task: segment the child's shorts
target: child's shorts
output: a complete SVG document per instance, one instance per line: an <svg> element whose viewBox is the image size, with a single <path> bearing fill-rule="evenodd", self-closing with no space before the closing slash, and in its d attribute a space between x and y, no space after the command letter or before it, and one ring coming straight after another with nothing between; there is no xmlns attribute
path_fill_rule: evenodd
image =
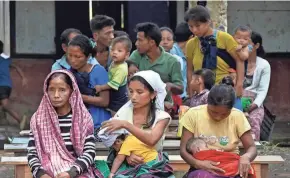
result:
<svg viewBox="0 0 290 178"><path fill-rule="evenodd" d="M10 97L11 91L11 87L5 86L0 86L0 100L7 99Z"/></svg>

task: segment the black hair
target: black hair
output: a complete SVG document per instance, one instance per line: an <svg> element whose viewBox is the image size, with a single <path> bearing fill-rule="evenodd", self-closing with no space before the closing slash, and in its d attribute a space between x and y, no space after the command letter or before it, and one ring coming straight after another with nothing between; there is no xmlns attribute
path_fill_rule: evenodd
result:
<svg viewBox="0 0 290 178"><path fill-rule="evenodd" d="M186 150L188 153L193 154L192 151L191 147L194 143L194 145L199 144L203 144L207 145L205 141L203 139L199 138L191 137L187 142L186 146Z"/></svg>
<svg viewBox="0 0 290 178"><path fill-rule="evenodd" d="M148 121L144 126L144 128L149 128L154 124L156 117L156 108L155 104L156 102L156 97L151 101L150 106L150 112L151 120ZM145 87L146 88L148 89L150 93L154 93L154 89L152 87L145 79L140 76L134 76L130 79L129 83L133 81L138 81L142 83Z"/></svg>
<svg viewBox="0 0 290 178"><path fill-rule="evenodd" d="M210 19L210 14L208 10L208 9L203 6L199 5L197 5L197 6L190 9L186 12L184 19L186 22L191 21L191 20L197 22L205 23L209 21L210 21L211 17Z"/></svg>
<svg viewBox="0 0 290 178"><path fill-rule="evenodd" d="M123 43L126 47L127 52L130 52L132 48L132 42L128 37L124 36L120 36L115 38L114 38L111 45L112 47L117 43Z"/></svg>
<svg viewBox="0 0 290 178"><path fill-rule="evenodd" d="M118 136L117 135L116 141L118 139L124 141L126 138L128 134L122 134Z"/></svg>
<svg viewBox="0 0 290 178"><path fill-rule="evenodd" d="M237 31L245 32L249 32L251 36L252 32L252 31L250 27L245 25L239 25L235 28L234 33L237 33Z"/></svg>
<svg viewBox="0 0 290 178"><path fill-rule="evenodd" d="M0 54L3 53L4 49L4 44L0 39Z"/></svg>
<svg viewBox="0 0 290 178"><path fill-rule="evenodd" d="M189 39L193 34L190 30L188 24L186 22L182 22L177 25L174 33L176 43L177 42L184 42L189 40Z"/></svg>
<svg viewBox="0 0 290 178"><path fill-rule="evenodd" d="M115 26L115 20L112 18L108 16L104 15L96 15L91 19L90 23L90 27L92 32L95 32L101 30L105 27L111 26Z"/></svg>
<svg viewBox="0 0 290 178"><path fill-rule="evenodd" d="M224 84L234 87L234 83L232 77L228 76L227 76L223 78L221 82L221 84Z"/></svg>
<svg viewBox="0 0 290 178"><path fill-rule="evenodd" d="M138 65L134 62L130 60L126 60L126 62L128 66L128 68L133 65L137 67L138 69Z"/></svg>
<svg viewBox="0 0 290 178"><path fill-rule="evenodd" d="M215 78L216 78L215 74L212 70L208 69L201 69L199 70L198 70L194 72L193 71L193 75L196 75L201 76L204 82L204 85L206 89L211 90L212 86L213 87L215 83Z"/></svg>
<svg viewBox="0 0 290 178"><path fill-rule="evenodd" d="M234 105L236 96L235 93L235 92L233 87L225 84L219 84L219 85L212 86L214 87L210 90L208 97L208 105L219 106L225 106L229 109L232 109Z"/></svg>
<svg viewBox="0 0 290 178"><path fill-rule="evenodd" d="M70 34L74 33L77 34L82 34L80 30L72 28L69 28L65 30L61 33L60 40L62 44L68 45L68 44L70 40L69 38Z"/></svg>
<svg viewBox="0 0 290 178"><path fill-rule="evenodd" d="M264 58L266 53L263 46L262 36L257 32L253 31L251 35L251 39L254 44L256 45L258 43L260 44L258 49L257 50L257 56L262 57L260 58Z"/></svg>
<svg viewBox="0 0 290 178"><path fill-rule="evenodd" d="M128 34L129 33L127 33L124 31L119 30L115 30L114 33L114 37L117 38L115 37L126 36L128 38L130 38Z"/></svg>
<svg viewBox="0 0 290 178"><path fill-rule="evenodd" d="M71 46L76 46L80 47L80 48L86 57L87 57L92 54L93 50L93 48L90 40L87 36L83 35L78 35L76 36L70 41L68 45Z"/></svg>
<svg viewBox="0 0 290 178"><path fill-rule="evenodd" d="M52 80L56 78L60 78L69 85L70 88L73 89L73 83L70 77L65 73L59 72L55 72L57 73L53 73L47 80L47 84L46 82L47 87L46 90L48 90L49 85L51 81Z"/></svg>
<svg viewBox="0 0 290 178"><path fill-rule="evenodd" d="M157 24L149 22L143 22L145 23L140 23L136 25L136 30L134 31L139 32L144 32L145 37L148 38L149 38L155 41L157 47L158 45L159 47L160 41L161 43L162 37L161 32Z"/></svg>
<svg viewBox="0 0 290 178"><path fill-rule="evenodd" d="M160 29L161 33L163 31L167 31L172 34L173 37L174 35L174 34L172 30L168 27L161 27Z"/></svg>

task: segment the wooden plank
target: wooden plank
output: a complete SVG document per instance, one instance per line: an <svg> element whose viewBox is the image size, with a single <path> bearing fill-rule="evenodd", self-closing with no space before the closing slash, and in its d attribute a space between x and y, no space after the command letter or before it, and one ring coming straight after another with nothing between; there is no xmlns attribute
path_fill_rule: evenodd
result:
<svg viewBox="0 0 290 178"><path fill-rule="evenodd" d="M260 164L261 168L261 178L268 178L269 176L269 165L267 164Z"/></svg>

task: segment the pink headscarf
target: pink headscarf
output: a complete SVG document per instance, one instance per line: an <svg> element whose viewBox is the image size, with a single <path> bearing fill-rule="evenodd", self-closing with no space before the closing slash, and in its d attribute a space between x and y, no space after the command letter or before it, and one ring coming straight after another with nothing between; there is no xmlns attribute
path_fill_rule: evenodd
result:
<svg viewBox="0 0 290 178"><path fill-rule="evenodd" d="M84 104L80 93L74 77L69 71L61 70L57 70L50 73L45 80L43 89L44 95L40 104L37 110L32 117L30 125L35 141L35 145L38 155L41 164L43 168L49 176L53 177L62 172L68 171L71 167L75 164L76 158L72 156L66 148L64 140L62 138L60 129L59 125L58 116L54 108L51 103L46 90L47 88L47 81L50 76L58 72L63 73L69 76L72 81L73 85L73 91L69 99L70 104L72 109L72 117L71 140L77 156L82 155L86 136L93 134L93 121L91 116ZM91 169L89 172L80 176L83 177L90 178L94 177Z"/></svg>

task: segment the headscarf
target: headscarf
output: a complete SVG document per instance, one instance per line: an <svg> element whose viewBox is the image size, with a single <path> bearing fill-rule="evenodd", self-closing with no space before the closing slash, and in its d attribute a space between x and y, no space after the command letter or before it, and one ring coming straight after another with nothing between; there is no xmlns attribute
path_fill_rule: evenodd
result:
<svg viewBox="0 0 290 178"><path fill-rule="evenodd" d="M166 96L167 92L166 91L166 85L161 79L159 74L151 70L146 70L148 71L141 71L134 74L134 76L139 76L146 80L153 89L157 94L155 103L156 105L156 109L163 110L164 110L164 100ZM122 129L116 131L109 135L104 131L108 128L104 128L98 133L98 137L102 139L102 141L106 147L111 147L116 139L119 135L128 133L126 130ZM133 107L131 100L129 100L123 107L119 109L119 110L112 119L124 119L126 120L128 116L125 118L121 113L127 109ZM120 117L119 118L120 113L122 116Z"/></svg>
<svg viewBox="0 0 290 178"><path fill-rule="evenodd" d="M92 118L90 114L83 103L80 92L77 85L74 77L69 71L63 70L57 70L50 73L45 80L43 89L44 95L40 104L37 110L32 117L30 125L32 133L34 137L36 150L41 164L46 173L50 176L53 177L62 172L66 171L72 167L75 163L76 158L72 156L67 149L61 135L61 131L59 125L58 116L55 110L50 101L47 91L47 80L55 73L63 73L69 76L72 81L73 85L73 90L69 99L72 111L72 125L70 133L70 137L76 154L78 156L82 155L86 137L93 134L93 122ZM92 170L88 170L89 172L81 176L83 177L93 177Z"/></svg>

